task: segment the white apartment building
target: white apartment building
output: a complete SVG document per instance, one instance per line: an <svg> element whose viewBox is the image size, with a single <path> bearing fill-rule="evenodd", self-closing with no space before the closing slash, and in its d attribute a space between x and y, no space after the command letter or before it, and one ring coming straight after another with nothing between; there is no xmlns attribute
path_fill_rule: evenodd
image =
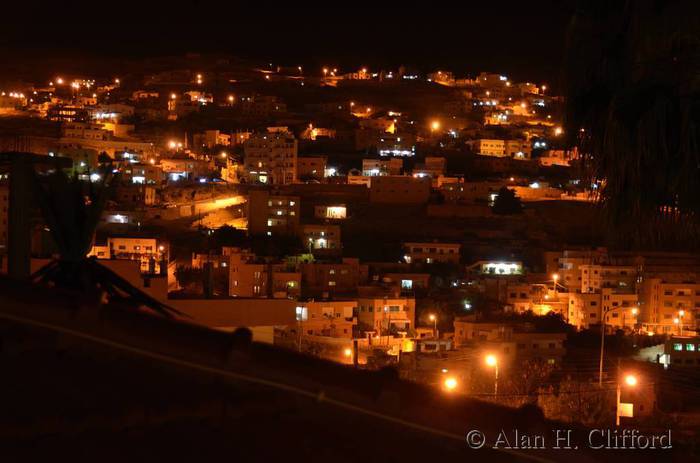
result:
<svg viewBox="0 0 700 463"><path fill-rule="evenodd" d="M244 144L244 166L250 181L268 184L281 185L294 183L297 177L297 165L298 141L289 133L265 133L251 137Z"/></svg>

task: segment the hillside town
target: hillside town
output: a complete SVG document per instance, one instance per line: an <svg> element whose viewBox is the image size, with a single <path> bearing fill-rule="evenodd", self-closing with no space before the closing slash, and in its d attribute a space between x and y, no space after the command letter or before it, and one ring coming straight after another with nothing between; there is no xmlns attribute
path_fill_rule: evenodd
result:
<svg viewBox="0 0 700 463"><path fill-rule="evenodd" d="M61 172L66 186L80 183L87 206L99 205L80 257L107 270L120 289L129 286L145 305L168 308L179 320L229 334L247 327L254 342L358 370L395 373L398 378L422 385L440 395L468 397L511 408L536 405L547 419L587 426L622 424L645 430L673 426L679 435L696 436L700 421L700 255L691 250L619 247L608 241L609 228L597 209L607 179L590 176L585 167L592 154L580 148L591 127L566 124L564 90L553 82L517 80L495 68L465 76L446 68L422 70L408 66L347 68L332 62L316 68L288 63L262 62L221 54L191 53L150 62L134 60L124 68L79 75L56 69L39 80L6 79L0 83L0 268L9 278L45 278L54 258L64 259L83 229L71 227L83 217L51 179L48 190L33 185Z"/></svg>

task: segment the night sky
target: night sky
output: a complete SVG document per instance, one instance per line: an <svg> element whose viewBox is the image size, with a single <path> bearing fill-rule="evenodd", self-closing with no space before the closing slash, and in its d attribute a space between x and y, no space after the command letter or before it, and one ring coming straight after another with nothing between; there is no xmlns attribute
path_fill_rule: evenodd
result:
<svg viewBox="0 0 700 463"><path fill-rule="evenodd" d="M0 54L5 61L29 60L39 65L44 58L71 57L136 58L199 52L226 53L262 61L318 67L328 65L347 68L409 65L426 72L440 66L461 73L475 73L482 70L507 73L517 80L551 80L558 77L563 58L565 34L573 9L569 1L541 0L524 2L482 2L453 7L447 2L436 3L424 2L421 7L398 4L392 8L338 3L332 8L295 1L292 7L276 7L270 2L259 8L220 5L208 1L170 2L154 2L145 7L134 4L62 3L40 15L18 12L16 16L27 20L3 25L0 31ZM102 10L112 4L113 10Z"/></svg>

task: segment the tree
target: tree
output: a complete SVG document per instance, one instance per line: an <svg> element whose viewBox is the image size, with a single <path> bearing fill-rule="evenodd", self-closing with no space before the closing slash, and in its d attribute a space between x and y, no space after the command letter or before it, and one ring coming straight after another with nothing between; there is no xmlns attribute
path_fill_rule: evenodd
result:
<svg viewBox="0 0 700 463"><path fill-rule="evenodd" d="M690 0L663 2L648 0L629 2L611 2L604 0L580 1L568 34L566 81L566 133L570 142L578 145L589 182L595 182L602 217L613 244L629 247L685 247L700 244L700 185L698 144L700 140L700 83L697 78L700 67L700 30L697 26L697 2Z"/></svg>
<svg viewBox="0 0 700 463"><path fill-rule="evenodd" d="M519 197L516 196L515 191L509 189L504 186L499 191L492 208L493 213L500 215L508 215L517 214L522 212L522 205Z"/></svg>

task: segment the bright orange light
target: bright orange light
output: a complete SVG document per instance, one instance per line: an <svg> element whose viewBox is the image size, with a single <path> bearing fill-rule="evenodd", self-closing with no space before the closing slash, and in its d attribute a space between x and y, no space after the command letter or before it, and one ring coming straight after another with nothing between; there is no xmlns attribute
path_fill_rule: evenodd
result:
<svg viewBox="0 0 700 463"><path fill-rule="evenodd" d="M638 381L636 376L631 374L629 374L625 376L625 382L628 386L633 387L637 385Z"/></svg>
<svg viewBox="0 0 700 463"><path fill-rule="evenodd" d="M556 127L554 131L555 136L558 136L562 134L563 133L563 129L560 127Z"/></svg>
<svg viewBox="0 0 700 463"><path fill-rule="evenodd" d="M631 309L633 310L631 311L633 316L637 316L639 312L638 308L634 307L636 308Z"/></svg>
<svg viewBox="0 0 700 463"><path fill-rule="evenodd" d="M225 158L227 157L227 153L224 151L223 150L220 154L221 158Z"/></svg>
<svg viewBox="0 0 700 463"><path fill-rule="evenodd" d="M344 349L344 356L347 357L351 357L352 355L352 349L348 348Z"/></svg>
<svg viewBox="0 0 700 463"><path fill-rule="evenodd" d="M171 93L170 98L174 100L175 98L176 100L177 96L175 93Z"/></svg>
<svg viewBox="0 0 700 463"><path fill-rule="evenodd" d="M436 120L431 123L431 129L433 130L437 130L439 129L441 124L440 123L440 122Z"/></svg>
<svg viewBox="0 0 700 463"><path fill-rule="evenodd" d="M493 367L497 366L498 362L498 360L496 356L492 354L490 354L485 357L485 362L488 366Z"/></svg>
<svg viewBox="0 0 700 463"><path fill-rule="evenodd" d="M553 280L556 281L560 278L559 277L558 273L554 273L552 276Z"/></svg>
<svg viewBox="0 0 700 463"><path fill-rule="evenodd" d="M444 384L445 389L449 391L452 391L456 389L458 385L457 379L453 377L449 377L445 379L443 384Z"/></svg>
<svg viewBox="0 0 700 463"><path fill-rule="evenodd" d="M56 83L60 85L64 83L63 79L60 77L59 77L56 79Z"/></svg>
<svg viewBox="0 0 700 463"><path fill-rule="evenodd" d="M429 320L431 321L435 321L436 319L436 315L434 314L430 314L429 316Z"/></svg>

